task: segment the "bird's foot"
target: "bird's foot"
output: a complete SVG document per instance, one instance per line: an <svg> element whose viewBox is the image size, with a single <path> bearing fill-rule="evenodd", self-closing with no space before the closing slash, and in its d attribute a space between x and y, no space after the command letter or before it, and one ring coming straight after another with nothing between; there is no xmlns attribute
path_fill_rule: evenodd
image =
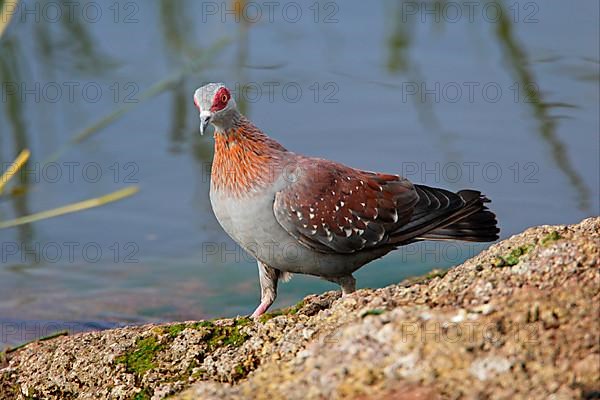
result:
<svg viewBox="0 0 600 400"><path fill-rule="evenodd" d="M272 303L268 302L261 302L260 304L253 313L250 318L255 319L255 320L265 313Z"/></svg>
<svg viewBox="0 0 600 400"><path fill-rule="evenodd" d="M351 275L349 276L343 277L338 280L339 285L340 284L342 292L342 297L346 297L356 291L356 282L355 278Z"/></svg>

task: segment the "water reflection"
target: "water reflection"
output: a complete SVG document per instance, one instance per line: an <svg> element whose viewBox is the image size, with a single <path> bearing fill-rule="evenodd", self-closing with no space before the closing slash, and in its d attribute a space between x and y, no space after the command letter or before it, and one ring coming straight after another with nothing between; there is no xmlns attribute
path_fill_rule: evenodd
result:
<svg viewBox="0 0 600 400"><path fill-rule="evenodd" d="M558 108L576 108L574 104L546 102L543 97L544 89L537 83L531 70L529 60L524 49L514 37L512 25L505 7L501 3L496 2L503 11L500 15L498 26L496 32L499 42L503 48L514 76L520 86L524 90L527 101L522 104L530 106L534 117L538 122L538 131L542 140L546 142L557 165L566 176L577 193L576 197L579 209L590 210L590 190L574 167L566 151L565 146L556 134L557 118L549 114L550 110Z"/></svg>
<svg viewBox="0 0 600 400"><path fill-rule="evenodd" d="M417 35L417 19L412 16L407 15L407 4L415 5L410 1L399 0L394 2L388 15L392 15L391 21L392 25L387 42L388 54L387 69L391 74L404 76L408 83L426 82L427 78L422 71L418 62L410 58L410 50ZM411 97L420 122L427 130L435 135L440 147L443 151L446 163L464 159L460 149L453 148L453 139L457 136L445 129L436 114L434 104L428 96L422 94L423 86L418 85L414 96ZM447 19L441 18L437 23L434 18L430 20L436 30L442 30ZM430 9L441 9L444 2L434 1L427 5ZM392 85L399 91L406 90L406 86L398 85Z"/></svg>
<svg viewBox="0 0 600 400"><path fill-rule="evenodd" d="M538 121L538 131L542 140L550 147L551 153L559 169L567 176L569 183L577 193L576 198L578 208L590 211L591 192L569 158L564 144L556 134L557 117L549 114L550 109L576 108L575 105L562 102L548 102L544 100L544 89L537 83L531 70L529 61L524 48L515 39L509 11L501 1L491 1L499 8L496 36L507 58L509 67L524 95L525 100L522 104L530 107L534 118ZM410 58L411 41L415 38L416 18L408 18L404 13L408 8L404 4L409 3L413 6L415 2L399 0L393 4L388 15L392 15L391 22L392 26L387 41L388 52L387 69L394 74L403 74L409 82L427 82L426 78L422 73L417 63ZM412 96L421 123L429 130L437 134L441 146L445 151L447 161L456 161L462 158L460 150L451 148L452 140L457 136L444 130L436 116L433 104L426 95L422 96L421 88L417 88L416 96ZM433 17L424 20L441 30L447 19L441 17L437 23ZM436 1L426 7L431 10L441 10L444 2ZM388 83L374 82L381 85L394 87L400 90L405 89L400 86ZM600 81L598 73L586 76L590 80Z"/></svg>
<svg viewBox="0 0 600 400"><path fill-rule="evenodd" d="M4 105L4 114L8 122L13 144L13 151L7 154L2 151L0 160L5 161L7 155L9 160L13 161L21 151L29 147L29 142L28 133L21 102L15 97L11 96L7 96ZM19 57L19 44L15 39L11 38L3 41L0 45L0 74L3 82L21 82L22 63ZM28 199L30 188L29 175L19 175L18 187L11 192L10 197L15 214L20 217L30 213ZM32 225L23 225L18 227L18 240L29 244L34 234ZM3 139L0 135L0 140Z"/></svg>
<svg viewBox="0 0 600 400"><path fill-rule="evenodd" d="M160 13L161 27L163 34L166 47L166 54L172 59L176 61L175 67L181 69L185 65L181 60L193 58L197 55L198 49L188 41L189 36L186 31L189 27L193 26L189 18L189 10L185 2L174 2L166 0L161 0L160 5ZM175 82L171 90L172 94L172 104L171 108L172 122L169 136L171 145L170 151L178 153L184 150L187 117L189 102L189 88L182 76L179 81Z"/></svg>

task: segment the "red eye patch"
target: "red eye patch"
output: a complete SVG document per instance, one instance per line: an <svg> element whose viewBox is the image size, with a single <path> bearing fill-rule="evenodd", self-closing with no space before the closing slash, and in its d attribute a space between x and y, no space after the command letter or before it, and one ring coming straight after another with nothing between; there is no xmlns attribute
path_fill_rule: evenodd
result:
<svg viewBox="0 0 600 400"><path fill-rule="evenodd" d="M230 93L227 88L223 87L217 91L217 92L213 100L212 107L211 105L210 111L213 112L222 110L227 104L231 97Z"/></svg>

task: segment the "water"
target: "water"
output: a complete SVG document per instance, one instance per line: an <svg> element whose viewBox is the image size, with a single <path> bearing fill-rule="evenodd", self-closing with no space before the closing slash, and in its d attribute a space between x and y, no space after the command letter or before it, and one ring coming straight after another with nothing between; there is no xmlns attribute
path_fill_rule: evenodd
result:
<svg viewBox="0 0 600 400"><path fill-rule="evenodd" d="M241 13L257 23L238 23L232 13L221 14L221 2L167 1L78 3L71 17L66 2L23 1L0 42L0 73L3 87L0 108L0 158L4 169L24 147L33 151L27 174L18 175L0 202L0 220L7 220L105 194L135 184L142 190L132 198L96 209L0 231L0 319L6 321L89 321L94 326L164 320L181 320L250 313L259 300L256 264L233 245L214 219L208 198L212 137L198 135L198 117L192 101L193 89L208 81L223 81L234 89L242 110L260 127L293 151L333 159L359 168L404 174L413 181L452 189L479 188L491 198L505 238L532 225L572 223L599 212L599 52L598 2L583 2L576 7L565 1L478 3L471 15L460 3L380 2L333 2L280 4L271 13L262 2L247 4ZM437 267L450 267L479 252L485 245L426 244L395 252L356 273L359 287L380 287ZM275 308L294 303L307 294L336 288L333 284L298 275L282 286ZM441 10L429 15L424 7Z"/></svg>

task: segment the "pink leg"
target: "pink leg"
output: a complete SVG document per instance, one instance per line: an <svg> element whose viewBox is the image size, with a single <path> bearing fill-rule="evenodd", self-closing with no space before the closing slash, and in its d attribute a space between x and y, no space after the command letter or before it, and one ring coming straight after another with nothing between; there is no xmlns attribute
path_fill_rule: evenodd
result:
<svg viewBox="0 0 600 400"><path fill-rule="evenodd" d="M251 318L255 319L259 317L266 312L266 311L270 306L273 303L271 302L261 302L259 306L256 309L251 316Z"/></svg>
<svg viewBox="0 0 600 400"><path fill-rule="evenodd" d="M277 284L279 275L279 271L269 267L258 260L259 277L261 290L261 302L252 315L251 318L255 319L264 314L274 301L277 294Z"/></svg>

